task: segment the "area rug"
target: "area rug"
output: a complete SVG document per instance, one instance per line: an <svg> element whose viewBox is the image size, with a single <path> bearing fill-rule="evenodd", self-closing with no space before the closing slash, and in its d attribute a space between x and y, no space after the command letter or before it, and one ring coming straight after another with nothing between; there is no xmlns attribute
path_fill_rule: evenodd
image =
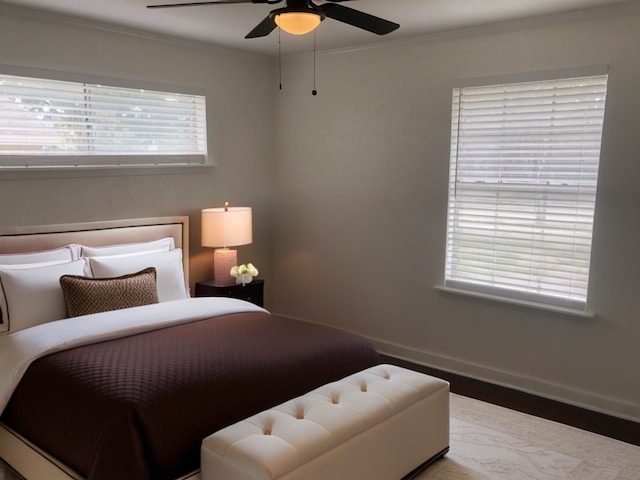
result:
<svg viewBox="0 0 640 480"><path fill-rule="evenodd" d="M435 463L415 479L422 480L547 480L553 479L582 480L640 480L640 447L629 444L568 426L451 393L450 411L450 451L444 459Z"/></svg>

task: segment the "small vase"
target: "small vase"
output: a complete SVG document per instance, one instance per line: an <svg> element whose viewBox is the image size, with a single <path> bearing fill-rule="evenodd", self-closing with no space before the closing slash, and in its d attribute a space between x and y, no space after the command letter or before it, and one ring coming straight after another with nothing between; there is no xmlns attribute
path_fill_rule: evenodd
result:
<svg viewBox="0 0 640 480"><path fill-rule="evenodd" d="M236 284L242 284L243 286L248 283L251 283L253 277L249 274L243 274L235 277Z"/></svg>

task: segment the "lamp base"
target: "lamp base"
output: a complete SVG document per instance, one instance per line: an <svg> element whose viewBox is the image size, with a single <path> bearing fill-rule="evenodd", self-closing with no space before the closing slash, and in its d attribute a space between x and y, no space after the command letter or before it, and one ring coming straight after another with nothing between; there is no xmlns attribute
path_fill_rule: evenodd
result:
<svg viewBox="0 0 640 480"><path fill-rule="evenodd" d="M231 268L237 265L237 251L233 249L225 248L214 249L214 284L220 286L235 285L235 278L230 273Z"/></svg>

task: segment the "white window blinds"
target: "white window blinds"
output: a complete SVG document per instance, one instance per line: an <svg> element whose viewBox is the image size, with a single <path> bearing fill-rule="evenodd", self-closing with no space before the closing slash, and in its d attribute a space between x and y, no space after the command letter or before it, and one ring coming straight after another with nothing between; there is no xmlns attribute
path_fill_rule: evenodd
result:
<svg viewBox="0 0 640 480"><path fill-rule="evenodd" d="M607 75L534 82L455 88L453 94L449 197L445 281L446 287L581 310L586 310L593 222L607 81Z"/></svg>
<svg viewBox="0 0 640 480"><path fill-rule="evenodd" d="M205 164L207 149L205 96L109 86L104 85L0 74L0 168L94 166L180 165Z"/></svg>

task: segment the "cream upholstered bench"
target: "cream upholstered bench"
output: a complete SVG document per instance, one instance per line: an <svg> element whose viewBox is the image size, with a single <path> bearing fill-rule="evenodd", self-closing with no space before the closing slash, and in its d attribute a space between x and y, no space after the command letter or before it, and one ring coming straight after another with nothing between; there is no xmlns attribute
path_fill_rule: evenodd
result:
<svg viewBox="0 0 640 480"><path fill-rule="evenodd" d="M395 480L411 478L428 465L447 454L449 442L449 385L446 381L392 365L378 365L324 386L225 428L204 439L201 450L201 480Z"/></svg>

